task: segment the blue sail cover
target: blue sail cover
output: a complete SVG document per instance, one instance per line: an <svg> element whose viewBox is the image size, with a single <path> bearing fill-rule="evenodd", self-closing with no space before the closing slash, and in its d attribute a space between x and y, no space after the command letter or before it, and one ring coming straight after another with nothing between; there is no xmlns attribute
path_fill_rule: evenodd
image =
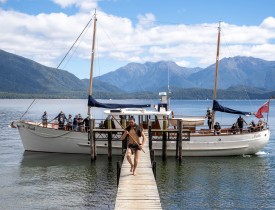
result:
<svg viewBox="0 0 275 210"><path fill-rule="evenodd" d="M88 106L93 107L105 108L109 109L124 108L138 108L151 107L151 105L149 104L113 104L105 103L101 103L97 101L91 96L89 96L88 101Z"/></svg>
<svg viewBox="0 0 275 210"><path fill-rule="evenodd" d="M234 114L247 115L251 115L251 112L246 112L235 110L225 107L221 106L216 100L213 100L213 106L212 110L217 111L228 113Z"/></svg>

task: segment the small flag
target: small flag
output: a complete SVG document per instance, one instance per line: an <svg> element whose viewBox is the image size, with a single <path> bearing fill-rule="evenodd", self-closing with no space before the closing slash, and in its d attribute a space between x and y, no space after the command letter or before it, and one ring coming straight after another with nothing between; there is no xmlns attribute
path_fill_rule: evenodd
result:
<svg viewBox="0 0 275 210"><path fill-rule="evenodd" d="M265 103L260 107L255 115L257 118L263 118L262 112L263 113L267 113L269 110L269 102L271 101L268 101Z"/></svg>

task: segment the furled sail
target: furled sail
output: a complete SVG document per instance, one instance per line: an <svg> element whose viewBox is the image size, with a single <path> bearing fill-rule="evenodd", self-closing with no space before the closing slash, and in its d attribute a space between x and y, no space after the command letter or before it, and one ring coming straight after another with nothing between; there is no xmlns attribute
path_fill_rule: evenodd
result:
<svg viewBox="0 0 275 210"><path fill-rule="evenodd" d="M151 107L151 104L115 104L105 103L101 103L97 101L91 96L89 96L88 101L88 106L91 107L95 107L111 109L122 108L138 108Z"/></svg>
<svg viewBox="0 0 275 210"><path fill-rule="evenodd" d="M225 107L224 107L221 105L215 100L213 100L213 106L212 110L214 111L218 111L228 113L234 114L247 115L251 115L251 112L246 112L235 110Z"/></svg>

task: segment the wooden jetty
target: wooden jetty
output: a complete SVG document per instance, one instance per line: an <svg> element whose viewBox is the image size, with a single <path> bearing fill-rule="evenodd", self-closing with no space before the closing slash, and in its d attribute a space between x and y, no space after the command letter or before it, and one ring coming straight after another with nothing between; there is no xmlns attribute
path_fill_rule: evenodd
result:
<svg viewBox="0 0 275 210"><path fill-rule="evenodd" d="M143 148L145 153L141 152L138 165L136 170L137 172L137 176L134 176L130 170L130 165L127 160L126 155L128 154L125 154L121 169L118 188L117 193L115 208L116 210L142 209L162 209L155 179L152 168L148 143L148 139Z"/></svg>

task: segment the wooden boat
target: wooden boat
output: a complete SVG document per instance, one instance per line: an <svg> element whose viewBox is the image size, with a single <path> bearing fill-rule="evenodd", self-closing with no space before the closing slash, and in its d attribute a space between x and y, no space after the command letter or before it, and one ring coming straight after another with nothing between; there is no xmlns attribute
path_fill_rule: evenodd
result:
<svg viewBox="0 0 275 210"><path fill-rule="evenodd" d="M183 156L222 156L239 155L254 154L262 150L268 142L270 137L270 133L267 122L265 127L253 132L245 131L241 132L234 132L230 129L223 129L219 135L215 135L213 129L208 130L204 129L197 130L197 126L203 125L206 117L171 117L171 112L167 103L167 99L163 93L161 103L154 108L149 107L149 105L141 105L125 104L121 105L115 104L105 104L97 102L92 96L92 82L93 70L96 23L96 18L94 15L94 25L93 44L90 79L88 115L92 107L99 107L107 109L105 112L106 116L113 117L120 119L120 117L134 116L138 117L139 125L148 130L148 123L152 123L152 128L157 129L161 129L168 125L174 128L180 119L183 123L183 127L191 130L190 141L183 141L182 152ZM70 153L75 153L90 154L90 143L88 140L88 133L83 132L60 130L56 128L56 125L49 123L47 127L43 127L41 123L25 121L17 121L16 124L20 134L25 150L30 151ZM220 38L220 27L219 25L218 36L218 41L216 65L216 74L214 96L214 102L212 112L213 124L215 120L215 111L222 111L231 113L246 114L247 113L234 110L221 106L216 100L217 79ZM97 154L107 154L108 149L107 145L107 141L98 141L96 144L97 150ZM167 156L175 156L176 146L175 141L167 141ZM121 149L122 145L120 141L112 141L113 154L121 154ZM162 143L158 141L153 141L153 147L156 155L161 155ZM115 123L116 133L122 133L121 126ZM145 109L140 107L148 107Z"/></svg>

